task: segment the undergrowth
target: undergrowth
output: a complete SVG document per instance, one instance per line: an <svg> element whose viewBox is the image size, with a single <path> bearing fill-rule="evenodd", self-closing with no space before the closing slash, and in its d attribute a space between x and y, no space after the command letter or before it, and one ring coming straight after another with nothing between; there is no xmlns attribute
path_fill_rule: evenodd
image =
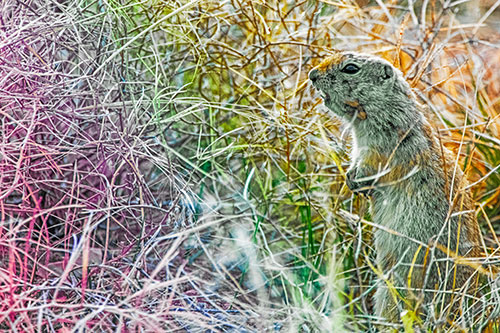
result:
<svg viewBox="0 0 500 333"><path fill-rule="evenodd" d="M307 79L307 72L335 49L364 51L384 57L403 71L448 147L460 156L459 163L471 182L489 263L498 259L500 202L500 103L498 34L491 19L499 2L480 8L476 17L470 11L472 4L448 1L269 1L247 0L201 1L7 1L0 4L0 92L1 133L0 328L15 331L153 331L314 332L373 331L384 320L373 315L371 298L376 277L371 232L376 226L371 220L367 200L352 194L345 184L345 171L349 163L350 137L340 121L330 116ZM484 316L465 329L498 331L498 323ZM419 322L410 312L402 326L391 324L396 330L411 332Z"/></svg>

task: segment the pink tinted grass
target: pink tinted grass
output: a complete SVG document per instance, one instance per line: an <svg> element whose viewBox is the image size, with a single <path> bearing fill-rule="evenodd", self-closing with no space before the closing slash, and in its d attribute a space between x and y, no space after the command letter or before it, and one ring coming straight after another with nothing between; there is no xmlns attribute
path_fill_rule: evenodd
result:
<svg viewBox="0 0 500 333"><path fill-rule="evenodd" d="M184 266L186 261L178 258L184 239L176 242L176 236L155 241L157 237L176 232L173 221L182 220L181 224L189 225L189 217L175 212L174 208L181 207L189 191L166 152L158 143L159 127L152 126L148 103L137 102L126 90L136 93L144 90L140 79L135 83L124 82L118 68L124 64L118 56L96 75L91 73L103 63L114 46L113 42L103 45L101 31L91 24L101 24L99 16L87 16L87 26L80 26L70 14L79 14L68 5L63 12L44 2L31 1L27 4L16 1L8 1L0 3L0 207L1 211L0 240L0 330L8 329L27 332L60 331L85 327L95 331L113 331L117 327L122 327L122 331L139 330L159 331L182 327L187 320L211 328L214 317L201 312L191 312L182 292L186 290L196 293L190 284L200 284Z"/></svg>

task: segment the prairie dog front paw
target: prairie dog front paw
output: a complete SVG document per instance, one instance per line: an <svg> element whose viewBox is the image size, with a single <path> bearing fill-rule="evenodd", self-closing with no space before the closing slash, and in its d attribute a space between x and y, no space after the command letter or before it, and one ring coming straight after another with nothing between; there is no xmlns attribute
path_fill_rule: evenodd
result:
<svg viewBox="0 0 500 333"><path fill-rule="evenodd" d="M346 183L349 188L352 192L363 194L368 196L372 194L374 186L373 185L373 180L361 180L369 175L361 168L352 168L347 171L346 176Z"/></svg>

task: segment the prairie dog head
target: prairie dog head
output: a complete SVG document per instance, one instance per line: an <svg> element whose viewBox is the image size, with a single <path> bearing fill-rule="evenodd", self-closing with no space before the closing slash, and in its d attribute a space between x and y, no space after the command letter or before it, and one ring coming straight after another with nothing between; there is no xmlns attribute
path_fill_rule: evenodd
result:
<svg viewBox="0 0 500 333"><path fill-rule="evenodd" d="M354 123L367 122L376 118L380 121L386 119L390 121L398 116L390 113L408 112L403 105L407 103L411 94L409 86L403 77L401 72L384 59L365 54L353 52L336 52L310 71L309 77L315 88L320 91L326 107L338 116ZM400 118L406 118L402 114Z"/></svg>

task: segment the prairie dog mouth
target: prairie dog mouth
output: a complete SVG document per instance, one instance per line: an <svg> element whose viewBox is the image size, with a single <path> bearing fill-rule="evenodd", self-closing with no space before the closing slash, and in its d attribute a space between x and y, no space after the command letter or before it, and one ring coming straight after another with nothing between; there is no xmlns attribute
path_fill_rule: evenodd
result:
<svg viewBox="0 0 500 333"><path fill-rule="evenodd" d="M348 113L356 117L361 120L365 120L367 117L367 115L365 111L361 105L356 101L350 101L346 100L344 103Z"/></svg>

